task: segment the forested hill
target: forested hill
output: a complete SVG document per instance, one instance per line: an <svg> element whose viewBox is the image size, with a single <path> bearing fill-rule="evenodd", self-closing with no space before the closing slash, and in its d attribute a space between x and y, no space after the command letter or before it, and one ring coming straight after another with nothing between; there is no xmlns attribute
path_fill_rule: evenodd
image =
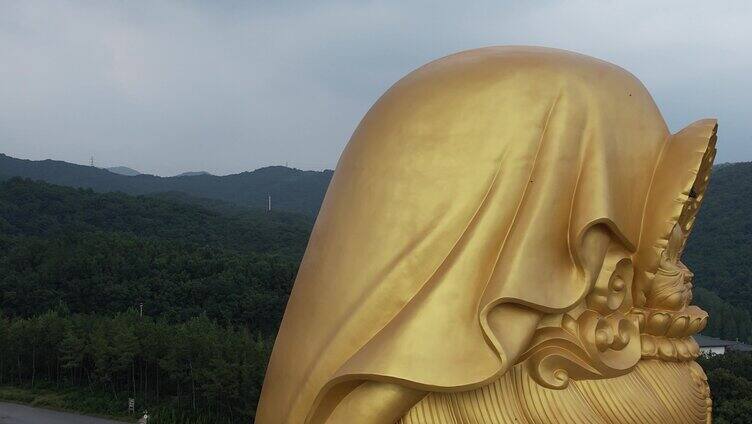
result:
<svg viewBox="0 0 752 424"><path fill-rule="evenodd" d="M698 216L695 228L690 238L684 258L696 274L696 281L699 285L717 292L720 296L740 306L752 311L752 162L718 165L712 174L709 187Z"/></svg>
<svg viewBox="0 0 752 424"><path fill-rule="evenodd" d="M177 193L137 197L120 193L102 193L13 177L0 183L0 389L48 387L55 391L51 405L99 414L123 415L128 397L135 398L138 410L148 409L155 422L251 423L264 375L266 361L312 227L312 217L293 213L258 211Z"/></svg>
<svg viewBox="0 0 752 424"><path fill-rule="evenodd" d="M695 286L711 291L714 295L708 296L708 292L696 289L696 300L710 312L709 334L731 339L738 337L744 340L750 340L752 329L749 314L752 309L752 162L740 163L717 165L712 173L709 187L688 244L683 260L695 274ZM712 305L718 305L721 299L734 307L716 311Z"/></svg>
<svg viewBox="0 0 752 424"><path fill-rule="evenodd" d="M305 171L279 166L261 168L254 171L222 176L204 174L198 175L167 177L147 175L124 176L99 168L51 160L36 161L17 159L0 153L0 179L17 176L66 186L90 188L98 192L107 192L118 191L130 194L145 194L163 192L182 192L198 197L220 200L247 207L267 208L268 196L272 196L272 209L302 213L312 216L316 215L332 175L332 171Z"/></svg>
<svg viewBox="0 0 752 424"><path fill-rule="evenodd" d="M63 303L73 312L110 314L125 311L143 302L150 315L180 320L204 313L225 323L246 324L271 336L279 321L299 262L305 249L313 220L306 216L289 213L242 210L214 203L209 207L144 196L135 197L119 193L101 193L15 178L0 183L0 311L23 316L46 311Z"/></svg>
<svg viewBox="0 0 752 424"><path fill-rule="evenodd" d="M168 193L150 196L132 196L120 193L97 193L90 190L65 187L15 177L0 183L0 234L45 237L62 236L69 233L116 232L144 238L165 240L224 248L241 252L272 253L299 258L305 249L313 218L301 214L234 207L223 202L189 197L184 194Z"/></svg>

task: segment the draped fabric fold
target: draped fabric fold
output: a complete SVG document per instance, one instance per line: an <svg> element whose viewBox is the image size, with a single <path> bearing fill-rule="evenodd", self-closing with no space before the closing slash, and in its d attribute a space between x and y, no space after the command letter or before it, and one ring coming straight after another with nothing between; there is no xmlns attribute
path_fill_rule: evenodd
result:
<svg viewBox="0 0 752 424"><path fill-rule="evenodd" d="M643 213L655 170L670 134L657 108L643 85L629 73L611 64L570 52L532 47L492 47L459 53L433 62L407 75L384 94L361 121L340 159L316 223L274 347L257 414L257 424L305 423L317 408L333 408L342 397L364 380L388 381L428 391L466 390L486 384L513 365L484 320L492 306L511 301L549 314L568 310L592 288L580 265L580 245L583 234L593 224L607 225L615 239L633 252L639 244Z"/></svg>

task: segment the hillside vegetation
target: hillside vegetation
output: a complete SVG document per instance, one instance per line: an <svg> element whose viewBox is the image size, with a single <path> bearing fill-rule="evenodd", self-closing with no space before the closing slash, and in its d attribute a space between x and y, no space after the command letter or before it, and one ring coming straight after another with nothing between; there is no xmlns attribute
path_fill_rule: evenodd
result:
<svg viewBox="0 0 752 424"><path fill-rule="evenodd" d="M106 194L14 178L0 184L0 383L26 387L69 387L85 389L104 401L95 405L73 404L74 409L117 415L126 398L135 397L139 405L149 405L161 411L162 422L205 419L209 422L247 422L252 419L267 360L313 221L305 215L248 210L223 203L172 195L134 197L119 193Z"/></svg>
<svg viewBox="0 0 752 424"><path fill-rule="evenodd" d="M68 233L80 234L101 231L123 233L138 237L185 242L201 245L221 247L240 252L273 253L299 256L305 248L313 219L299 214L243 208L212 200L193 198L184 194L166 193L136 197L118 193L96 193L90 190L75 189L15 178L0 184L0 232L9 235L38 236L48 238Z"/></svg>
<svg viewBox="0 0 752 424"><path fill-rule="evenodd" d="M737 338L752 342L749 313L752 309L752 162L717 165L711 174L710 184L683 257L684 261L695 274L695 286L713 293L696 290L696 302L711 313L707 334L733 340Z"/></svg>
<svg viewBox="0 0 752 424"><path fill-rule="evenodd" d="M713 402L713 424L749 424L752 420L752 354L745 352L729 352L723 355L713 355L701 357L698 361L707 375Z"/></svg>

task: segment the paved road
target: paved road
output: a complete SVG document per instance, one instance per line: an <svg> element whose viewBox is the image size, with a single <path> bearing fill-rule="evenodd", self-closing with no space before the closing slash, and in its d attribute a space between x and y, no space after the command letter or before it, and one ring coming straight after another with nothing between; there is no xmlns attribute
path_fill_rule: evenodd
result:
<svg viewBox="0 0 752 424"><path fill-rule="evenodd" d="M122 424L121 422L69 413L37 408L10 403L0 402L0 424Z"/></svg>

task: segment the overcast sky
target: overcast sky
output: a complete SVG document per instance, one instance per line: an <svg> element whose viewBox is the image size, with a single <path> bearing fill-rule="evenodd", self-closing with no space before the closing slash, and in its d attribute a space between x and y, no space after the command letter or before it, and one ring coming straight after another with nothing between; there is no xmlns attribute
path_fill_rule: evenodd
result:
<svg viewBox="0 0 752 424"><path fill-rule="evenodd" d="M57 159L86 164L92 154L98 166L128 166L147 173L170 175L189 170L205 170L217 174L236 173L278 163L306 169L332 168L356 125L375 100L395 81L426 62L462 50L491 45L539 45L573 50L616 63L634 73L649 88L673 131L699 118L716 117L720 120L718 161L752 161L752 2L670 1L559 1L503 2L497 0L466 2L391 2L271 1L259 2L13 1L0 2L0 152L27 159Z"/></svg>

